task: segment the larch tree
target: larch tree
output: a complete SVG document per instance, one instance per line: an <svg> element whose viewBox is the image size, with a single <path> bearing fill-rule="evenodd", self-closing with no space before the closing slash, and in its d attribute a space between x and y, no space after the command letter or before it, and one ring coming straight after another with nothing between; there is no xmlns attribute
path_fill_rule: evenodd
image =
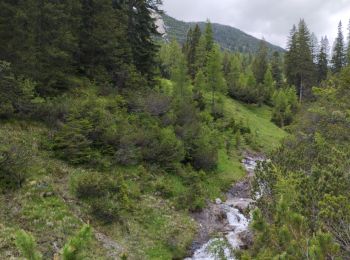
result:
<svg viewBox="0 0 350 260"><path fill-rule="evenodd" d="M222 69L222 63L220 50L218 45L214 45L208 56L207 68L206 73L207 71L207 78L208 86L212 94L212 98L211 103L212 107L212 111L214 111L215 107L215 93L218 92L224 92L226 89L226 85Z"/></svg>

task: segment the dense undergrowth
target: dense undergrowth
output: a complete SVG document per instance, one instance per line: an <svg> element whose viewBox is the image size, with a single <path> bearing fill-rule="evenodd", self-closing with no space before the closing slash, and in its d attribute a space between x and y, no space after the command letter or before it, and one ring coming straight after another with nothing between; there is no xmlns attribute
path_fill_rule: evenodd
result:
<svg viewBox="0 0 350 260"><path fill-rule="evenodd" d="M161 156L155 158L157 163L163 163L165 169L155 165L154 161L138 157L126 158L127 154L136 155L134 151L120 153L124 158L117 158L115 152L110 150L107 145L101 145L98 140L94 145L86 132L92 129L97 132L108 129L109 133L115 131L114 127L126 128L122 133L138 134L140 123L120 108L117 113L110 114L118 105L125 106L120 96L98 96L94 87L65 97L64 103L66 111L72 111L65 124L60 123L57 128L51 129L44 124L22 119L1 121L1 147L8 152L17 163L8 162L10 173L21 173L10 178L16 183L8 182L13 190L1 196L2 208L7 209L1 213L1 231L4 235L0 245L1 255L13 256L17 255L13 238L15 230L22 229L30 232L37 240L39 250L47 257L52 257L56 249L61 247L82 225L81 219L90 223L97 230L106 234L121 245L120 254L126 253L133 258L144 255L152 259L157 258L183 257L195 234L196 225L189 215L189 211L204 207L207 199L215 199L235 181L243 177L244 172L240 163L240 151L247 149L260 149L267 151L279 146L277 140L285 136L284 132L270 122L271 110L267 107L257 107L250 105L245 105L225 97L225 120L209 121L217 132L216 141L219 149L216 170L196 171L190 164L180 165L170 165L166 160L160 161ZM223 125L233 119L244 126L254 122L255 126L238 134L225 129ZM104 259L109 252L94 239L91 249L85 253L91 257ZM158 130L170 135L169 141L163 145L174 145L174 136L167 126ZM165 155L160 144L148 148L155 154ZM155 131L149 131L150 137L143 138L154 140ZM80 111L87 113L86 119L78 116ZM113 120L122 120L122 124L113 125ZM75 132L74 124L86 124L75 128L80 132ZM93 120L99 120L95 125L89 126ZM120 147L133 149L130 144ZM141 115L151 120L151 115ZM107 152L98 148L107 147ZM175 138L175 152L178 144ZM65 159L65 163L57 158Z"/></svg>

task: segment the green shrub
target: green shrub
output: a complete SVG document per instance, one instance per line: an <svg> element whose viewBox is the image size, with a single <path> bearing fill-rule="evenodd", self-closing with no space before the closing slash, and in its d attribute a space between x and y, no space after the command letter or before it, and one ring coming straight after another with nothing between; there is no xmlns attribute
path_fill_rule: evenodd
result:
<svg viewBox="0 0 350 260"><path fill-rule="evenodd" d="M184 147L182 141L178 140L172 128L157 129L153 129L158 132L152 134L148 140L148 142L143 150L143 157L146 161L151 163L158 164L163 167L171 169L178 163L180 163L184 158Z"/></svg>
<svg viewBox="0 0 350 260"><path fill-rule="evenodd" d="M214 138L215 134L208 128L203 127L193 142L192 148L190 152L191 163L196 170L200 170L209 171L216 169L218 161L218 141Z"/></svg>
<svg viewBox="0 0 350 260"><path fill-rule="evenodd" d="M124 180L120 177L120 173L111 174L95 172L90 172L82 171L71 176L70 183L70 187L73 194L78 198L83 200L90 206L91 214L100 220L107 223L112 222L117 220L121 220L124 211L131 209L131 203L129 199L132 195L126 185Z"/></svg>
<svg viewBox="0 0 350 260"><path fill-rule="evenodd" d="M88 135L92 132L92 123L85 119L76 119L72 118L54 135L54 142L53 149L58 157L62 159L66 160L75 165L86 163L91 163L92 160L96 160L96 157L98 157L98 153L92 150L91 146L92 142L88 139Z"/></svg>
<svg viewBox="0 0 350 260"><path fill-rule="evenodd" d="M88 225L84 225L77 235L70 239L67 244L63 247L62 252L62 259L65 260L79 260L86 259L85 255L84 257L84 252L87 248L92 238L92 228Z"/></svg>
<svg viewBox="0 0 350 260"><path fill-rule="evenodd" d="M104 174L96 172L89 172L83 171L72 176L70 180L70 185L71 189L76 196L81 199L98 198L106 196L111 192L116 192L118 189L118 185L116 181L112 179L112 177L107 174Z"/></svg>
<svg viewBox="0 0 350 260"><path fill-rule="evenodd" d="M37 251L36 247L37 247L35 240L31 235L22 230L21 230L16 233L16 238L15 243L18 249L23 257L28 260L41 260L42 258L41 254Z"/></svg>
<svg viewBox="0 0 350 260"><path fill-rule="evenodd" d="M5 189L17 188L21 187L26 178L30 159L31 157L30 153L23 145L17 144L0 144L0 191L2 188Z"/></svg>

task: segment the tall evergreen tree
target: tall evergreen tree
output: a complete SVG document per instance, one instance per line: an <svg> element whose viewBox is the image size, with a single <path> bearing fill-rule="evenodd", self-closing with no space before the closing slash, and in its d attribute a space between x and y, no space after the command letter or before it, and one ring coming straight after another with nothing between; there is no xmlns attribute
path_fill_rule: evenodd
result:
<svg viewBox="0 0 350 260"><path fill-rule="evenodd" d="M208 56L207 71L207 76L208 86L212 94L212 99L211 103L212 107L212 112L214 112L215 106L215 94L217 91L222 92L226 90L225 88L226 86L225 80L223 74L222 67L222 63L221 59L219 46L215 45L214 45Z"/></svg>
<svg viewBox="0 0 350 260"><path fill-rule="evenodd" d="M78 30L80 5L79 0L74 0L70 1L66 0L58 1L41 0L39 1L1 1L0 6L1 11L0 32L0 53L2 58L12 63L15 72L31 78L37 81L39 91L43 94L53 94L67 88L71 84L70 80L75 73L74 58L78 45L76 34Z"/></svg>
<svg viewBox="0 0 350 260"><path fill-rule="evenodd" d="M321 81L326 79L327 78L328 70L328 58L329 48L329 44L327 36L323 37L322 38L320 44L320 50L317 59L317 66L318 82L322 82Z"/></svg>
<svg viewBox="0 0 350 260"><path fill-rule="evenodd" d="M271 70L272 76L275 82L277 87L281 87L281 85L283 80L282 69L280 53L276 51L276 52L273 53L271 61Z"/></svg>
<svg viewBox="0 0 350 260"><path fill-rule="evenodd" d="M128 38L128 42L131 48L133 62L140 73L149 80L154 79L156 63L155 58L159 47L153 39L153 36L158 36L157 26L155 24L155 19L152 13L160 13L159 6L162 3L161 0L119 0L127 7L128 25L127 32Z"/></svg>
<svg viewBox="0 0 350 260"><path fill-rule="evenodd" d="M318 40L316 35L314 34L316 33L311 33L310 38L310 46L313 60L316 65L317 61L317 57L319 52L319 48L320 48Z"/></svg>
<svg viewBox="0 0 350 260"><path fill-rule="evenodd" d="M195 66L197 70L205 70L207 59L206 42L206 38L204 34L202 34L199 40L198 46L197 46L195 54Z"/></svg>
<svg viewBox="0 0 350 260"><path fill-rule="evenodd" d="M349 19L348 30L348 34L347 41L348 39L347 50L347 65L350 65L350 21Z"/></svg>
<svg viewBox="0 0 350 260"><path fill-rule="evenodd" d="M184 46L184 53L186 54L188 66L189 75L190 75L192 79L194 79L197 71L196 62L196 55L197 47L198 47L201 36L201 31L197 23L194 29L190 28L189 33L188 31L186 42Z"/></svg>
<svg viewBox="0 0 350 260"><path fill-rule="evenodd" d="M213 30L211 22L208 19L207 22L205 31L205 35L206 49L207 53L209 53L212 49L214 45L214 41Z"/></svg>
<svg viewBox="0 0 350 260"><path fill-rule="evenodd" d="M184 101L185 99L187 100L190 96L189 85L189 80L187 72L187 68L186 59L183 53L180 53L176 58L176 62L173 66L171 76L172 74L172 80L174 83L174 96L180 100Z"/></svg>
<svg viewBox="0 0 350 260"><path fill-rule="evenodd" d="M287 48L287 52L285 55L285 71L287 79L289 83L289 84L293 84L296 85L297 77L297 73L298 53L298 48L297 43L298 33L297 29L295 25L294 24L290 32L290 34L288 40Z"/></svg>
<svg viewBox="0 0 350 260"><path fill-rule="evenodd" d="M259 47L258 53L257 53L253 62L252 67L254 74L258 84L263 83L265 74L268 67L268 51L267 47L266 42L263 38L260 42Z"/></svg>
<svg viewBox="0 0 350 260"><path fill-rule="evenodd" d="M340 20L338 27L338 33L337 37L335 41L331 63L332 63L332 69L334 73L340 72L343 67L345 66L346 62L345 48L343 32L342 31L342 23Z"/></svg>
<svg viewBox="0 0 350 260"><path fill-rule="evenodd" d="M312 94L311 88L315 82L315 66L312 55L310 33L304 20L300 20L297 31L295 27L293 27L289 41L288 46L288 50L285 61L286 63L286 75L289 83L296 86L298 91L299 99L300 103L304 98L310 98Z"/></svg>

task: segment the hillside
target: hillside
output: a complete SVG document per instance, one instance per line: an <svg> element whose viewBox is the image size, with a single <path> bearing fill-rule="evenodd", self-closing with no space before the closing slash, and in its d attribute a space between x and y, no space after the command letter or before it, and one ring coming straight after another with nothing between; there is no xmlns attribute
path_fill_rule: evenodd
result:
<svg viewBox="0 0 350 260"><path fill-rule="evenodd" d="M38 249L43 255L45 259L50 259L77 230L85 223L89 222L93 229L94 235L91 245L84 253L87 259L113 259L124 254L133 259L161 259L169 259L175 256L182 257L193 240L197 226L191 217L188 211L181 209L185 206L183 201L191 198L192 185L187 184L183 177L168 173L153 177L150 171L142 166L126 167L117 167L115 171L124 173L126 183L132 196L133 205L133 210L124 214L121 226L120 222L112 223L106 223L95 217L91 212L90 204L86 201L77 198L74 191L74 182L81 176L91 175L98 179L98 175L107 175L103 171L84 168L72 165L60 160L55 159L53 154L43 148L51 130L43 124L18 120L7 121L0 124L0 134L8 142L15 146L24 145L31 156L31 161L27 168L29 175L21 189L0 196L0 207L8 210L0 212L0 256L13 257L19 257L14 241L16 231L23 229L29 231L36 238ZM260 107L244 104L223 96L225 115L226 120L233 118L240 120L245 120L256 134L254 141L256 148L267 151L277 147L279 142L287 134L270 122L271 114L271 108L266 106ZM239 150L251 149L249 145L243 144L240 149L233 148L229 154L224 148L219 153L219 161L217 171L201 177L200 184L206 189L202 195L197 194L195 201L207 198L212 200L223 196L223 192L233 183L244 176ZM75 100L82 101L88 93L84 91L79 97L75 95ZM94 95L90 93L91 97L101 102L106 99ZM164 82L171 85L169 81Z"/></svg>
<svg viewBox="0 0 350 260"><path fill-rule="evenodd" d="M255 53L258 51L260 38L258 39L236 28L230 26L213 23L213 29L214 37L215 41L219 43L222 48L228 50L237 52L248 53ZM205 29L205 22L186 22L180 21L169 16L165 14L162 16L165 27L166 34L164 35L165 39L170 40L174 38L178 40L181 44L185 41L187 33L190 28L195 26L195 24L199 24L202 31ZM270 52L278 51L279 52L284 52L284 49L271 43L267 43ZM162 31L164 31L162 27Z"/></svg>

